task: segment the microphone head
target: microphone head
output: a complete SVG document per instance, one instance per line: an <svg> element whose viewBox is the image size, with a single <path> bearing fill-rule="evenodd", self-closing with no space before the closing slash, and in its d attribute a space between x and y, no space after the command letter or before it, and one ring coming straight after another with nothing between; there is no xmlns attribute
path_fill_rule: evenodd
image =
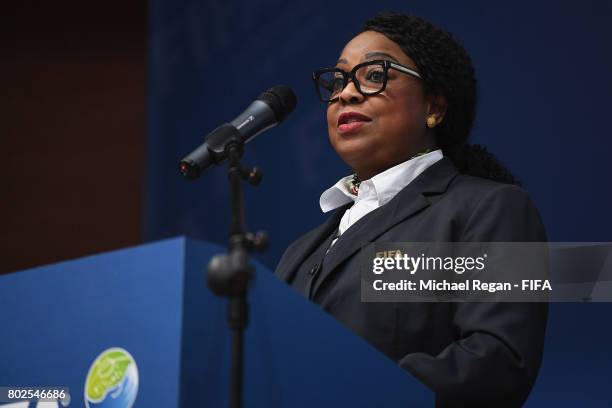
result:
<svg viewBox="0 0 612 408"><path fill-rule="evenodd" d="M277 85L262 93L257 99L262 101L268 105L273 110L277 123L281 123L295 108L297 101L296 95L288 86L282 85Z"/></svg>

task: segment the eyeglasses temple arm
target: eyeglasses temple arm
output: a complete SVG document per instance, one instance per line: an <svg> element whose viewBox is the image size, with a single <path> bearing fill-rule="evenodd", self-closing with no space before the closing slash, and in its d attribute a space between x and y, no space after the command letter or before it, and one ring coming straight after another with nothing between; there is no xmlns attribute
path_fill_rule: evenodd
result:
<svg viewBox="0 0 612 408"><path fill-rule="evenodd" d="M420 74L416 71L401 65L397 64L393 62L389 61L390 67L391 67L402 72L412 75L419 78L422 78Z"/></svg>

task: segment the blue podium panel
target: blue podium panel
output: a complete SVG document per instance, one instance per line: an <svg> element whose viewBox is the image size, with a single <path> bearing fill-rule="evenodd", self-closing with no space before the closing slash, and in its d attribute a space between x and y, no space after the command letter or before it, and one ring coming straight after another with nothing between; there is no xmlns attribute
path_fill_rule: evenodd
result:
<svg viewBox="0 0 612 408"><path fill-rule="evenodd" d="M118 347L128 351L134 358L140 378L136 406L147 407L176 407L178 402L184 253L184 240L178 239L28 270L0 277L0 320L3 326L2 345L0 349L0 386L38 387L65 386L70 388L71 402L68 406L84 407L85 381L89 370L98 355L109 348Z"/></svg>
<svg viewBox="0 0 612 408"><path fill-rule="evenodd" d="M3 324L2 346L0 350L0 386L33 387L70 387L70 400L60 400L53 406L129 407L135 397L134 407L222 407L228 405L230 340L226 319L226 300L214 297L205 286L204 273L210 257L222 249L205 243L178 238L134 248L24 271L0 277L0 318ZM250 320L245 336L244 407L378 407L433 406L433 394L411 376L325 313L278 280L264 268L258 266L250 296Z"/></svg>
<svg viewBox="0 0 612 408"><path fill-rule="evenodd" d="M318 307L304 298L264 268L256 264L257 271L250 293L249 303L250 313L249 324L245 334L244 407L293 408L330 407L382 407L433 406L433 394L413 377ZM220 249L198 241L186 241L186 265L185 298L189 305L184 314L182 401L184 407L228 407L230 337L226 321L226 300L212 297L208 290L203 289L203 270L211 256Z"/></svg>

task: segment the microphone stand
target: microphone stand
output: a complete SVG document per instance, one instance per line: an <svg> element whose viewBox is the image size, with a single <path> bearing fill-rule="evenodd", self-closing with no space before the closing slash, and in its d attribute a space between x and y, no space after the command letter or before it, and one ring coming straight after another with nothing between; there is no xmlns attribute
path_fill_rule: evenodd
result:
<svg viewBox="0 0 612 408"><path fill-rule="evenodd" d="M230 183L231 217L230 237L228 247L228 253L215 255L211 260L208 266L208 286L216 295L229 298L227 313L227 321L232 334L232 350L230 380L230 408L240 408L242 404L243 338L243 332L248 322L248 308L247 299L249 282L254 273L254 269L249 260L249 252L254 249L260 252L265 250L268 242L267 235L261 231L254 235L246 231L244 216L244 201L241 181L246 180L252 185L258 185L262 178L262 171L256 167L250 169L243 167L240 162L244 149L244 144L239 137L233 137L223 147L224 156L229 159L228 175Z"/></svg>

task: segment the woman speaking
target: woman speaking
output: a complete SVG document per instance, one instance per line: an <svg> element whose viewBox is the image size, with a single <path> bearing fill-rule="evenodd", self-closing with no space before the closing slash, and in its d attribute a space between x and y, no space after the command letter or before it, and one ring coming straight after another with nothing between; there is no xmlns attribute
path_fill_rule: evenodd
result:
<svg viewBox="0 0 612 408"><path fill-rule="evenodd" d="M385 12L366 22L362 31L344 46L335 67L317 70L313 75L320 100L326 104L329 139L336 152L355 173L341 179L320 196L320 208L331 215L325 223L302 236L287 249L277 268L276 274L410 372L436 392L437 406L521 406L533 386L541 361L547 312L546 303L447 302L417 303L361 303L359 253L363 244L371 242L546 242L545 232L538 212L511 173L484 149L466 143L475 118L477 96L474 69L467 53L448 33L417 17Z"/></svg>

